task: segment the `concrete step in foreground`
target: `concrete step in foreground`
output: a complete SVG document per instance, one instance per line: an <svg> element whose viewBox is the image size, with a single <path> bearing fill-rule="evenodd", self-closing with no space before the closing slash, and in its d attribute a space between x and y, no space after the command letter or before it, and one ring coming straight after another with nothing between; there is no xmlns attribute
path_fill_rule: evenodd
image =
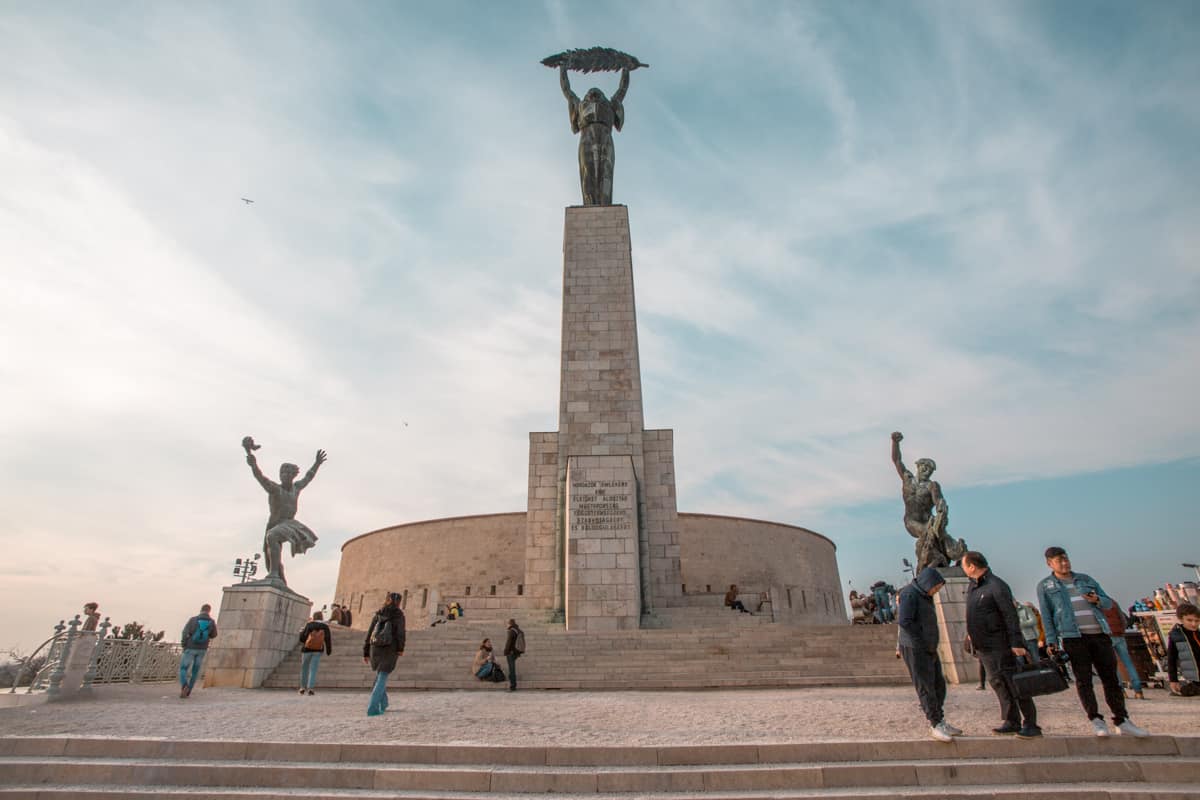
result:
<svg viewBox="0 0 1200 800"><path fill-rule="evenodd" d="M947 744L925 741L646 747L505 747L90 739L76 738L0 738L0 798L64 798L68 797L345 798L389 797L466 798L532 794L565 797L637 796L665 800L699 796L740 800L764 796L794 798L939 797L1106 798L1110 800L1196 797L1200 779L1200 737L1159 736L1141 740L1053 737L1035 742L989 738L966 738Z"/></svg>

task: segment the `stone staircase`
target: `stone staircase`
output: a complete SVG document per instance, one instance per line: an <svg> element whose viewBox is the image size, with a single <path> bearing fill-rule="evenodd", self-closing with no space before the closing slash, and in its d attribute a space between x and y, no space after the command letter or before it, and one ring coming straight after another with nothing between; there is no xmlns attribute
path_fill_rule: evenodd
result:
<svg viewBox="0 0 1200 800"><path fill-rule="evenodd" d="M798 626L754 623L749 615L718 611L737 621L721 629L706 628L626 631L607 633L568 633L560 626L541 623L525 623L528 652L517 664L520 687L530 689L669 689L881 685L907 683L908 677L902 662L895 658L895 626ZM388 682L391 687L417 689L498 690L502 685L476 681L469 668L481 639L491 638L500 664L505 632L503 621L462 620L408 632L405 654ZM364 631L333 629L333 654L321 659L318 682L321 689L365 689L373 683L374 676L362 662ZM263 684L269 688L295 688L299 682L300 656L298 646Z"/></svg>
<svg viewBox="0 0 1200 800"><path fill-rule="evenodd" d="M1159 736L1141 740L1055 737L1035 742L992 738L961 738L950 744L922 741L835 742L798 744L637 747L497 747L396 744L354 744L0 737L0 800L44 800L200 797L210 800L354 800L389 797L476 800L510 797L637 797L649 800L788 798L848 800L859 798L1009 798L1027 800L1194 800L1200 781L1200 737Z"/></svg>

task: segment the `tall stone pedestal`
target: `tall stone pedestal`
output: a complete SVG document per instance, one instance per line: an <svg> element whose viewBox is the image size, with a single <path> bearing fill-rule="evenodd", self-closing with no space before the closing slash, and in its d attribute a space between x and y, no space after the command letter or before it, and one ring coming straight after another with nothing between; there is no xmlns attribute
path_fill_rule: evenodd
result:
<svg viewBox="0 0 1200 800"><path fill-rule="evenodd" d="M526 592L537 606L552 610L573 629L636 628L641 615L676 603L681 594L679 529L676 509L672 431L644 429L628 210L623 206L568 207L565 220L559 430L531 434L526 577ZM574 523L568 507L574 492L577 502L594 503L594 498L583 500L572 480L592 470L622 472L631 506L619 536L600 537ZM620 590L602 588L618 577L605 565L620 556Z"/></svg>
<svg viewBox="0 0 1200 800"><path fill-rule="evenodd" d="M941 571L946 582L944 587L934 596L940 639L938 650L946 681L953 684L968 683L978 679L979 660L965 652L963 645L967 633L966 622L966 597L969 580L957 567Z"/></svg>
<svg viewBox="0 0 1200 800"><path fill-rule="evenodd" d="M312 604L310 600L286 588L270 584L248 583L225 587L217 621L218 637L211 641L204 666L206 687L229 687L258 688L290 652L298 646L298 637L310 615Z"/></svg>

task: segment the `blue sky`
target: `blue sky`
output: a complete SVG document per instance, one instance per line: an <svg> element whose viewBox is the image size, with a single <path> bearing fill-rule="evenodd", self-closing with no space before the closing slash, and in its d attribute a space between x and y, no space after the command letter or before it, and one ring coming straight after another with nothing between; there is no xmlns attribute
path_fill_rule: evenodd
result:
<svg viewBox="0 0 1200 800"><path fill-rule="evenodd" d="M1193 3L633 3L251 4L7 5L0 13L5 59L0 74L0 485L3 489L0 644L34 645L53 622L94 598L115 618L175 630L200 602L217 602L232 559L256 549L267 507L240 458L240 437L255 435L265 469L328 449L331 460L302 499L299 517L322 537L317 548L287 566L295 588L328 603L343 540L403 520L523 509L528 431L556 428L562 208L578 201L575 145L554 74L537 61L567 47L616 46L653 65L634 74L617 143L615 200L630 207L647 426L675 428L679 508L806 524L838 542L843 583L898 576L900 558L909 555L887 433L904 430L906 458L935 457L957 534L988 554L1020 593L1031 594L1045 544L1060 543L1122 600L1189 575L1177 563L1197 560L1200 355L1200 8Z"/></svg>

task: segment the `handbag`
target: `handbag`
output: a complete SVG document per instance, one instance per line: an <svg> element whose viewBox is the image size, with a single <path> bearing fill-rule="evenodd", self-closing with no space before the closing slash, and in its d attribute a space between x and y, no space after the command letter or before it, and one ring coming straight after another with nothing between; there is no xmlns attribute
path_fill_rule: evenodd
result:
<svg viewBox="0 0 1200 800"><path fill-rule="evenodd" d="M1062 692L1068 688L1067 682L1055 664L1048 660L1041 660L1037 664L1031 665L1018 662L1017 669L1013 676L1013 681L1019 698L1025 699Z"/></svg>

